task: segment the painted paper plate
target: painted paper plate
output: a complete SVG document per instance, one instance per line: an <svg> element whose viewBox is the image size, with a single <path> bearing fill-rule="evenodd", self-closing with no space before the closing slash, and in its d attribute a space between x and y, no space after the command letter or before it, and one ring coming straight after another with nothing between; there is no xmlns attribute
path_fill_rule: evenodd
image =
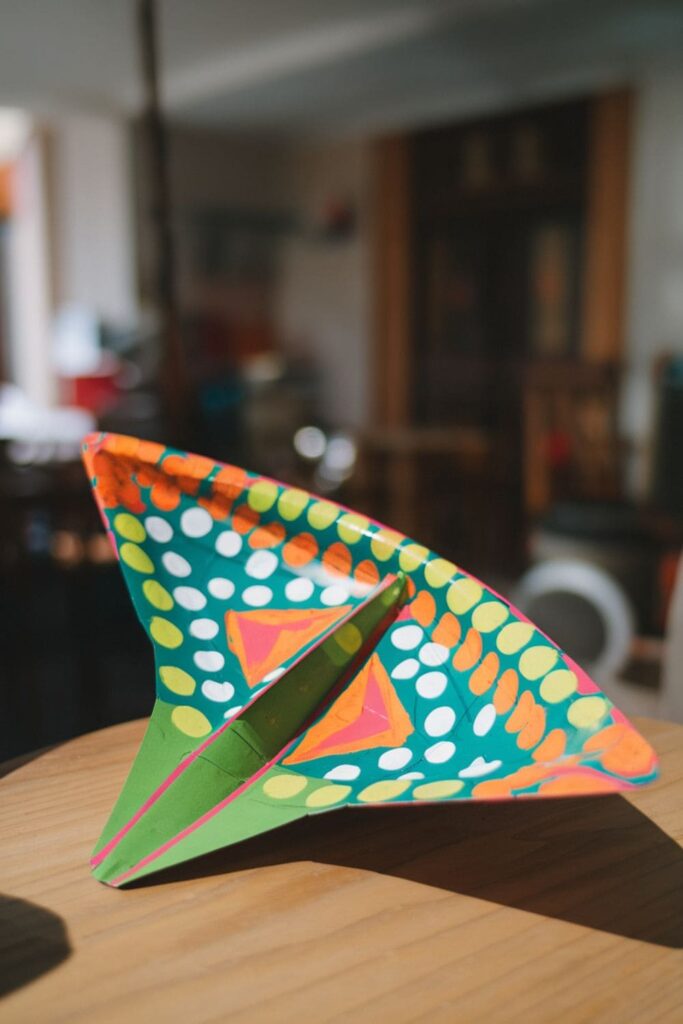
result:
<svg viewBox="0 0 683 1024"><path fill-rule="evenodd" d="M84 443L84 462L138 615L155 647L156 699L145 738L123 790L93 854L94 874L115 886L308 815L346 807L611 793L643 784L656 777L656 757L651 747L583 671L504 599L458 567L398 533L334 503L210 459L121 435L93 434Z"/></svg>

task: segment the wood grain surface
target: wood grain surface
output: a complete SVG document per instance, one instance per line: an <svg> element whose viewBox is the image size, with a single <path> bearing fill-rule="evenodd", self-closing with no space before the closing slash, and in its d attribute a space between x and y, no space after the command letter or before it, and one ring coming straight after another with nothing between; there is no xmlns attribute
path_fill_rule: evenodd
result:
<svg viewBox="0 0 683 1024"><path fill-rule="evenodd" d="M679 1021L683 1018L683 727L646 720L637 723L662 756L662 777L656 785L630 796L415 808L347 810L312 818L194 862L126 891L108 889L90 878L87 858L123 781L143 731L143 722L130 723L85 736L35 757L0 780L0 988L7 993L0 1009L2 1022L307 1022Z"/></svg>

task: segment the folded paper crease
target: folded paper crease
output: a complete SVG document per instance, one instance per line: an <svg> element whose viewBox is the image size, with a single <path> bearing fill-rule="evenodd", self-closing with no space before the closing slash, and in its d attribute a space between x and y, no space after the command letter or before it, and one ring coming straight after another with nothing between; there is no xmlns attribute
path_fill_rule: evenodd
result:
<svg viewBox="0 0 683 1024"><path fill-rule="evenodd" d="M140 751L92 856L94 875L117 886L310 814L352 806L607 793L631 788L657 777L654 750L581 669L505 600L454 564L360 514L272 480L150 442L111 434L92 434L84 442L84 463L137 613L155 652L156 699Z"/></svg>

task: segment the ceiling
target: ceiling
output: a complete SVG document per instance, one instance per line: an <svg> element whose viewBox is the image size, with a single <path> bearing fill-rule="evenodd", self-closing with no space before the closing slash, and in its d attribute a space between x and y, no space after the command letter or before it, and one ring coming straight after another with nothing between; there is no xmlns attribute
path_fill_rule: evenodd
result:
<svg viewBox="0 0 683 1024"><path fill-rule="evenodd" d="M590 89L639 77L658 67L674 66L683 51L683 0L159 0L163 98L168 111L178 120L222 128L310 133L350 133L383 131ZM0 105L47 109L136 111L141 103L134 0L0 0Z"/></svg>

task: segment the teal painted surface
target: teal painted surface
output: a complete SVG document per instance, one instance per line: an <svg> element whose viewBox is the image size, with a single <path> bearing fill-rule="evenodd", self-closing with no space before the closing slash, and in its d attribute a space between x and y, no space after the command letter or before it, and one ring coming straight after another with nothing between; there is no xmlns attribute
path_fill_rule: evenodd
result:
<svg viewBox="0 0 683 1024"><path fill-rule="evenodd" d="M85 461L139 618L154 645L160 728L151 728L128 787L98 848L136 811L147 788L147 797L187 754L231 721L239 722L241 709L270 686L276 692L276 679L364 602L382 579L402 573L408 578L411 597L372 649L372 667L337 710L348 718L345 731L326 701L284 759L287 770L305 779L302 800L325 782L343 786L344 796L317 811L355 803L538 795L618 789L645 783L657 775L654 753L584 673L505 601L463 571L402 536L336 505L265 479L167 449L109 435L92 435L85 444ZM372 715L386 718L387 728L375 732L392 743L372 743ZM261 791L260 799L278 808L282 799ZM259 664L269 669L255 678Z"/></svg>

